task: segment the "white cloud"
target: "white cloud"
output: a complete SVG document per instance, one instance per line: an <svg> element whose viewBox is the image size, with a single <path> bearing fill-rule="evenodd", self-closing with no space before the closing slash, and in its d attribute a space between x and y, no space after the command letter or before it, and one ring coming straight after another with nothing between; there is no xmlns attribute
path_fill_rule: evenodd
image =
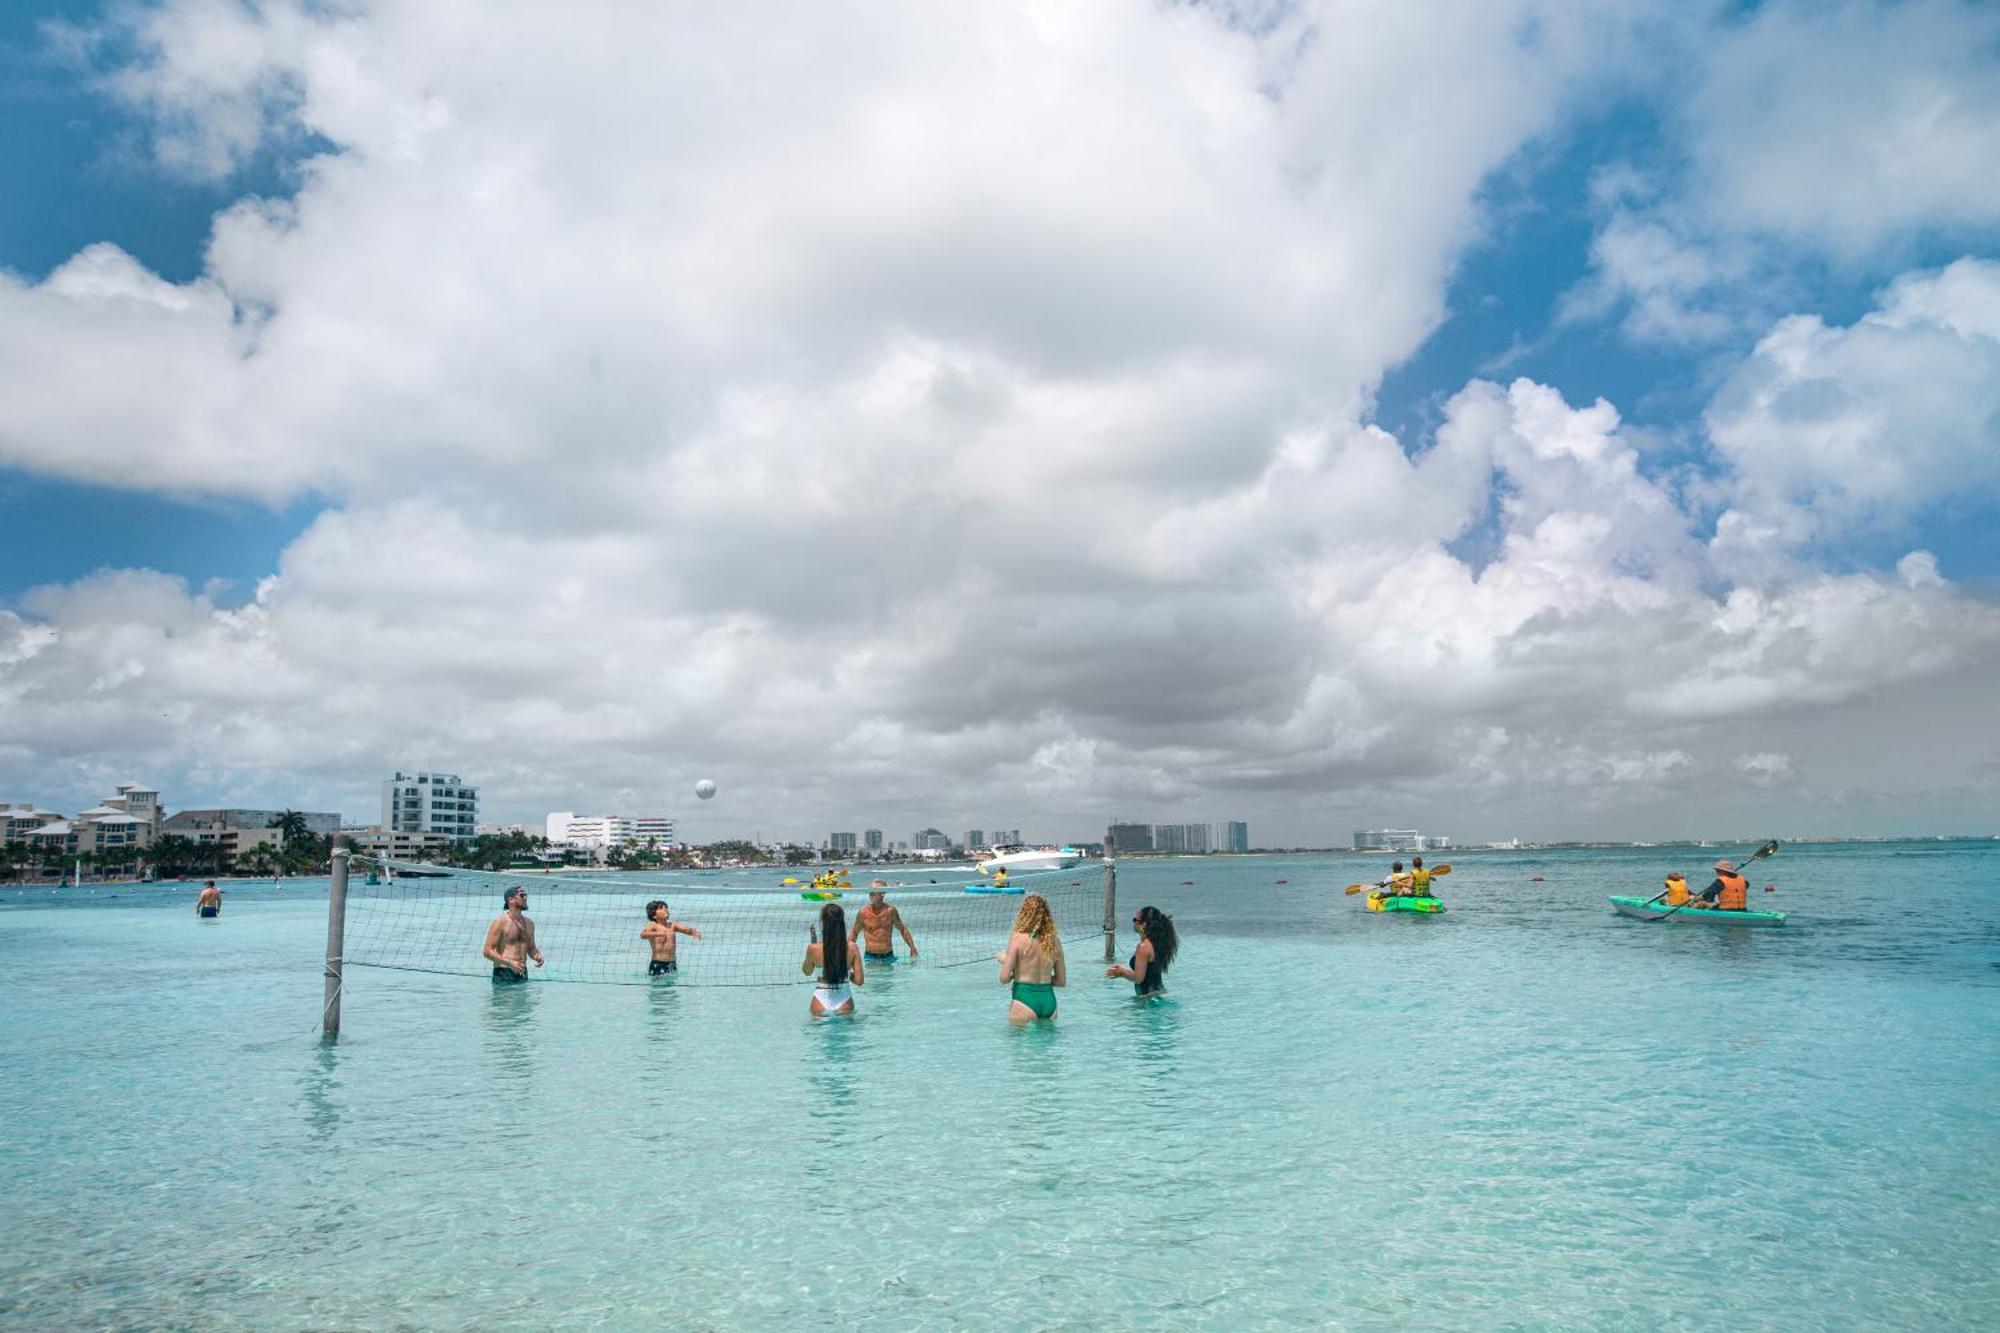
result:
<svg viewBox="0 0 2000 1333"><path fill-rule="evenodd" d="M1738 756L1737 763L1742 772L1752 781L1761 784L1770 784L1788 781L1793 775L1793 767L1789 756L1781 753L1767 752Z"/></svg>
<svg viewBox="0 0 2000 1333"><path fill-rule="evenodd" d="M1597 219L1589 272L1558 307L1559 322L1572 324L1617 318L1622 333L1639 344L1688 348L1737 343L1791 307L1824 266L1861 279L1903 268L1924 241L1986 239L2000 216L2000 10L1955 0L1887 4L1866 0L1775 0L1747 12L1693 10L1656 33L1658 67L1674 73L1642 82L1636 91L1656 99L1673 165L1642 172L1622 159L1598 167L1590 192Z"/></svg>
<svg viewBox="0 0 2000 1333"><path fill-rule="evenodd" d="M1558 308L1559 323L1588 322L1622 311L1620 327L1627 336L1641 343L1696 345L1719 341L1738 331L1740 291L1754 271L1751 255L1740 247L1690 241L1653 213L1620 209L1611 213L1592 239L1590 275L1567 294Z"/></svg>
<svg viewBox="0 0 2000 1333"><path fill-rule="evenodd" d="M1697 514L1655 476L1615 408L1530 381L1468 384L1422 452L1358 420L1380 377L1432 328L1488 173L1627 61L1628 27L1566 4L1481 5L1443 26L1414 6L1269 14L1228 27L1203 10L1142 4L798 9L782 28L753 13L588 7L217 5L185 0L141 18L144 59L119 85L160 120L163 152L191 168L221 169L270 135L325 138L294 200L247 201L218 218L202 278L177 286L98 246L38 283L0 278L0 461L116 486L334 500L242 607L130 570L36 591L0 629L0 778L39 800L143 770L175 799L267 801L278 784L366 814L389 766L437 763L482 781L498 815L681 798L695 775L716 777L727 797L683 815L802 835L865 822L992 822L1075 836L1110 814L1267 812L1291 840L1326 840L1334 799L1532 810L1551 832L1574 818L1689 820L1749 789L1741 730L1993 661L1995 616L1913 555L1892 579L1795 568L1732 591ZM1977 343L1975 303L1916 281L1898 290L1896 330ZM1784 448L1734 440L1745 486L1779 497L1724 520L1778 524L1798 507ZM1659 289L1701 294L1714 280L1661 250Z"/></svg>
<svg viewBox="0 0 2000 1333"><path fill-rule="evenodd" d="M2000 63L2000 13L1990 5L1952 0L1913 0L1898 5L1849 0L1842 4L1771 3L1727 27L1702 57L1689 117L1697 180L1693 195L1711 223L1730 229L1755 229L1854 259L1919 229L1985 227L2000 221Z"/></svg>
<svg viewBox="0 0 2000 1333"><path fill-rule="evenodd" d="M1877 308L1849 327L1830 327L1814 316L1793 316L1778 323L1724 385L1707 411L1708 432L1733 471L1733 509L1717 528L1718 557L1740 573L1753 574L1814 540L1863 532L1899 532L1933 506L1945 503L1986 508L2000 504L2000 263L1964 258L1941 271L1906 274L1887 287Z"/></svg>

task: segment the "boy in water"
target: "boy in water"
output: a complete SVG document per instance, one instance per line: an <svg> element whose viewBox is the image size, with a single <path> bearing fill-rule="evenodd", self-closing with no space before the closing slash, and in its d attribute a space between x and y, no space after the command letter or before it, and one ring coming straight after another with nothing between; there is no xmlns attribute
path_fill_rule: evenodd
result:
<svg viewBox="0 0 2000 1333"><path fill-rule="evenodd" d="M699 931L685 924L671 921L668 903L662 900L654 900L646 906L647 923L639 935L650 943L652 957L649 967L649 977L677 972L676 948L677 935L685 934L697 940L701 938Z"/></svg>
<svg viewBox="0 0 2000 1333"><path fill-rule="evenodd" d="M219 916L222 904L222 894L214 880L208 880L198 895L196 905L197 916L204 918L215 918Z"/></svg>

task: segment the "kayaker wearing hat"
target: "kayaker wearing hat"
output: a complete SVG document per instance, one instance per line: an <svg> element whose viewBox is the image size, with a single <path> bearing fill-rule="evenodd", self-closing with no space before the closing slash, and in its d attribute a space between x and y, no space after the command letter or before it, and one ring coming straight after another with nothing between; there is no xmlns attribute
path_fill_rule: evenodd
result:
<svg viewBox="0 0 2000 1333"><path fill-rule="evenodd" d="M1728 911L1747 911L1747 880L1738 873L1734 862L1726 859L1715 863L1716 878L1698 897L1691 907Z"/></svg>

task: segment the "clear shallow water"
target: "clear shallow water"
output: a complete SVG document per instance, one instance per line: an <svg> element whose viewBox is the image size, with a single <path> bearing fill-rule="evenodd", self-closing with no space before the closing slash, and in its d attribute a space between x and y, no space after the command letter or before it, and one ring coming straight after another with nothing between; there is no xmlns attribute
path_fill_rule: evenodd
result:
<svg viewBox="0 0 2000 1333"><path fill-rule="evenodd" d="M303 889L233 891L221 923L195 922L188 889L123 889L118 900L0 892L1 1323L186 1328L792 1327L814 1322L877 1327L1993 1327L2000 1296L2000 843L1788 847L1752 877L1793 920L1781 931L1650 925L1613 917L1605 892L1651 891L1666 868L1699 869L1693 849L1456 856L1441 919L1381 918L1338 890L1380 866L1350 857L1126 863L1119 915L1148 900L1174 911L1186 937L1170 1002L1139 1007L1080 950L1056 1028L1014 1031L989 968L875 972L854 1022L810 1023L803 990L541 984L499 991L473 978L355 970L338 1047L316 1042L324 905Z"/></svg>

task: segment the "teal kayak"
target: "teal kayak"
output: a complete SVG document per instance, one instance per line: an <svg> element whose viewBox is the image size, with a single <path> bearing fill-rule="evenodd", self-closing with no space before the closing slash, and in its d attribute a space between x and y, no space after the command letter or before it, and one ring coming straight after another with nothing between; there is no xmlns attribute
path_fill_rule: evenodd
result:
<svg viewBox="0 0 2000 1333"><path fill-rule="evenodd" d="M1434 897L1389 895L1378 892L1373 892L1368 895L1365 906L1367 911L1380 912L1404 912L1426 914L1436 914L1445 911L1443 903Z"/></svg>
<svg viewBox="0 0 2000 1333"><path fill-rule="evenodd" d="M1766 911L1725 911L1688 906L1677 909L1670 908L1663 902L1654 902L1640 896L1612 896L1609 900L1618 914L1639 919L1700 924L1750 926L1782 926L1786 920L1786 913Z"/></svg>

